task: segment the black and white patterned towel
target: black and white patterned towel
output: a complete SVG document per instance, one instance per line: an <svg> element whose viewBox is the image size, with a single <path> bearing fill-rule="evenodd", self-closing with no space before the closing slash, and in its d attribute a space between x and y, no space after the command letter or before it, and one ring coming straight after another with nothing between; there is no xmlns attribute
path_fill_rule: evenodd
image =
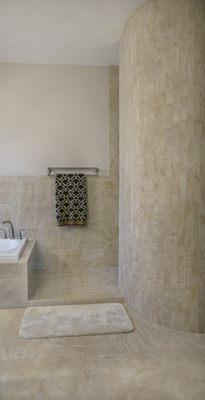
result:
<svg viewBox="0 0 205 400"><path fill-rule="evenodd" d="M82 174L56 174L55 183L56 181L56 193L55 197L56 203L56 215L58 222L58 226L82 226L86 225L87 219L87 198L86 177Z"/></svg>

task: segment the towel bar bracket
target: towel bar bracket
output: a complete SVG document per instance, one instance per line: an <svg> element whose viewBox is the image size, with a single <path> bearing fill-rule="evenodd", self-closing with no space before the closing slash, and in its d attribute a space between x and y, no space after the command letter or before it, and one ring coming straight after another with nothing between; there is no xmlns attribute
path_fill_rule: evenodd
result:
<svg viewBox="0 0 205 400"><path fill-rule="evenodd" d="M53 176L57 174L57 173L66 174L70 173L75 174L80 174L89 175L93 176L98 174L98 168L94 167L95 168L89 167L47 167L47 175L49 176Z"/></svg>

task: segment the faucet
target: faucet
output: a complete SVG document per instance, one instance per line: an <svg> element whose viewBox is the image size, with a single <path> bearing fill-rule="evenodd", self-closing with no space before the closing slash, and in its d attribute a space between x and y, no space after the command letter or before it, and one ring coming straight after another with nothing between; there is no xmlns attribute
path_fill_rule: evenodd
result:
<svg viewBox="0 0 205 400"><path fill-rule="evenodd" d="M25 234L26 236L26 229L21 229L19 232L19 238L22 239L26 238Z"/></svg>
<svg viewBox="0 0 205 400"><path fill-rule="evenodd" d="M9 238L7 236L7 234L6 229L2 228L1 227L0 231L4 232L5 239Z"/></svg>
<svg viewBox="0 0 205 400"><path fill-rule="evenodd" d="M11 238L14 239L15 238L14 229L12 222L10 220L6 220L1 222L3 223L1 224L9 224L11 229Z"/></svg>

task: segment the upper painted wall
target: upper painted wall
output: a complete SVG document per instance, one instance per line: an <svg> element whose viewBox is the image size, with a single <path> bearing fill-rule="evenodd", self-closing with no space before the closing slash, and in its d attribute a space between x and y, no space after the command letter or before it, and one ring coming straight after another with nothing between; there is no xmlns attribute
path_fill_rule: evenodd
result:
<svg viewBox="0 0 205 400"><path fill-rule="evenodd" d="M66 66L15 64L0 64L0 175L45 175L47 166L95 166L101 169L101 173L108 173L108 131L109 127L108 116L108 67Z"/></svg>

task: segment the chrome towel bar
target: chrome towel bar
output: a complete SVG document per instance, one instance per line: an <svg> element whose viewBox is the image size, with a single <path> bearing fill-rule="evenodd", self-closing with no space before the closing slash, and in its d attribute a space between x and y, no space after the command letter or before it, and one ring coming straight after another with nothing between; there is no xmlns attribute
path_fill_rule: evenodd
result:
<svg viewBox="0 0 205 400"><path fill-rule="evenodd" d="M70 174L68 173L75 174L81 174L79 173L86 175L97 175L99 170L95 167L96 168L88 167L47 167L47 175L49 176L53 176L57 174L57 173L62 174Z"/></svg>

